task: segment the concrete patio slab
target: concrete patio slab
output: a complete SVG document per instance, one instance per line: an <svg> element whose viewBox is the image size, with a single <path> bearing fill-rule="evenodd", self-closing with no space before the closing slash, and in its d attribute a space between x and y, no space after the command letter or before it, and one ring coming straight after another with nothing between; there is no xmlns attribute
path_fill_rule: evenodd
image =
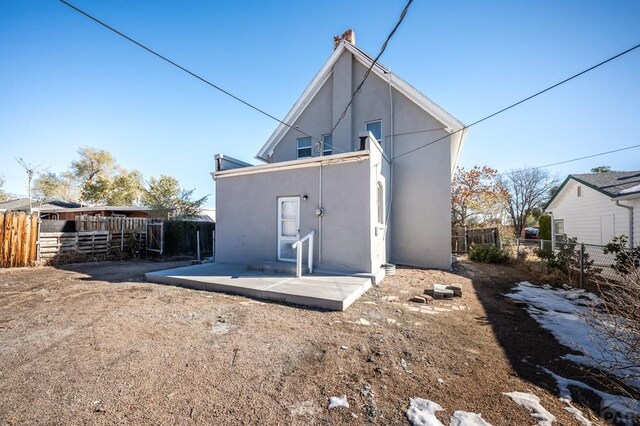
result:
<svg viewBox="0 0 640 426"><path fill-rule="evenodd" d="M342 311L349 306L371 287L371 279L366 277L314 273L298 278L289 274L247 270L247 265L216 263L209 263L153 272L145 274L146 279L151 282L174 285L201 290L214 291L317 308Z"/></svg>

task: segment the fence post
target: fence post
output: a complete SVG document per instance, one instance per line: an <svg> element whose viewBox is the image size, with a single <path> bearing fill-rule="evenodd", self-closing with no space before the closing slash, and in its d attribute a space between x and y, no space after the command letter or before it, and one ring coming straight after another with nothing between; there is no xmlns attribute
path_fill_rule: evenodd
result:
<svg viewBox="0 0 640 426"><path fill-rule="evenodd" d="M580 246L580 269L579 282L579 286L580 288L584 288L584 261L585 247L583 243L581 243Z"/></svg>
<svg viewBox="0 0 640 426"><path fill-rule="evenodd" d="M215 263L215 230L212 230L212 259Z"/></svg>
<svg viewBox="0 0 640 426"><path fill-rule="evenodd" d="M198 229L196 233L197 241L197 259L199 263L201 261L200 250L200 233Z"/></svg>

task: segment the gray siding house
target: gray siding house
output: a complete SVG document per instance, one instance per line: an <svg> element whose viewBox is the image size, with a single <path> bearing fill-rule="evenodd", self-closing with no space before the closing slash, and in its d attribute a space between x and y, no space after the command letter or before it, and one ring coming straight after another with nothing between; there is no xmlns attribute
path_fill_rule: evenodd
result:
<svg viewBox="0 0 640 426"><path fill-rule="evenodd" d="M343 119L338 120L373 59L345 38L337 42L333 53L293 106L283 121L293 126L279 125L255 157L267 164L253 165L218 154L212 175L216 184L217 230L216 241L216 262L249 263L259 261L294 261L296 254L290 244L314 231L313 262L317 267L328 270L380 275L381 265L388 262L415 266L447 269L451 266L450 184L465 136L464 125L410 85L381 65L376 64ZM421 146L440 138L444 139L425 147Z"/></svg>

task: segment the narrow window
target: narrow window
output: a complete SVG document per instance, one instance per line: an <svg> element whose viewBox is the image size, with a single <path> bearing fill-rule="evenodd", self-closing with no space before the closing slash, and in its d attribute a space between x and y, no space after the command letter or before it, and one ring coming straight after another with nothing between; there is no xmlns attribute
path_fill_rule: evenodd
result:
<svg viewBox="0 0 640 426"><path fill-rule="evenodd" d="M378 223L383 224L384 224L384 186L381 182L377 182L377 201L378 219Z"/></svg>
<svg viewBox="0 0 640 426"><path fill-rule="evenodd" d="M333 154L332 153L332 135L328 134L322 136L322 143L323 141L322 148L322 155L324 156Z"/></svg>
<svg viewBox="0 0 640 426"><path fill-rule="evenodd" d="M382 135L381 120L374 120L376 121L372 121L365 123L365 131L370 132L373 134L377 141L381 144L382 142Z"/></svg>
<svg viewBox="0 0 640 426"><path fill-rule="evenodd" d="M581 186L578 186L577 189L577 197L581 197L582 195Z"/></svg>
<svg viewBox="0 0 640 426"><path fill-rule="evenodd" d="M563 218L558 220L554 220L553 227L556 241L564 241L564 233L565 235L564 226L564 222Z"/></svg>
<svg viewBox="0 0 640 426"><path fill-rule="evenodd" d="M297 158L312 157L312 141L311 137L306 137L297 139Z"/></svg>

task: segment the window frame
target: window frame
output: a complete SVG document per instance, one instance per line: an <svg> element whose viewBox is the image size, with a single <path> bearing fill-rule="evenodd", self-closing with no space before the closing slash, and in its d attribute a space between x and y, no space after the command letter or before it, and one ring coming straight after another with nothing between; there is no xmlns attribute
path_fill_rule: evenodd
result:
<svg viewBox="0 0 640 426"><path fill-rule="evenodd" d="M564 238L565 233L564 226L564 219L554 219L553 222L553 227L552 231L556 241L564 241L565 237ZM561 225L561 229L562 228L560 233L558 233L557 225Z"/></svg>
<svg viewBox="0 0 640 426"><path fill-rule="evenodd" d="M577 187L576 194L577 192L577 197L582 197L582 186L578 185Z"/></svg>
<svg viewBox="0 0 640 426"><path fill-rule="evenodd" d="M313 142L311 137L301 137L303 138L298 138L296 139L297 143L297 157L298 159L312 157L313 155ZM305 141L308 140L309 142L309 146L302 146L300 145L301 141ZM307 149L308 151L308 155L302 155L301 157L301 151L305 151L305 153Z"/></svg>
<svg viewBox="0 0 640 426"><path fill-rule="evenodd" d="M378 119L374 120L366 121L364 125L364 130L367 132L369 132L367 126L372 123L379 123L380 125L380 137L379 139L375 139L377 140L379 144L382 144L383 135L382 126L382 119ZM372 134L374 133L372 132L371 132Z"/></svg>
<svg viewBox="0 0 640 426"><path fill-rule="evenodd" d="M321 156L331 155L333 154L333 150L332 135L330 134L325 134L321 136L322 140L322 145ZM325 142L326 138L330 138L329 148L327 151L326 147L326 143Z"/></svg>

